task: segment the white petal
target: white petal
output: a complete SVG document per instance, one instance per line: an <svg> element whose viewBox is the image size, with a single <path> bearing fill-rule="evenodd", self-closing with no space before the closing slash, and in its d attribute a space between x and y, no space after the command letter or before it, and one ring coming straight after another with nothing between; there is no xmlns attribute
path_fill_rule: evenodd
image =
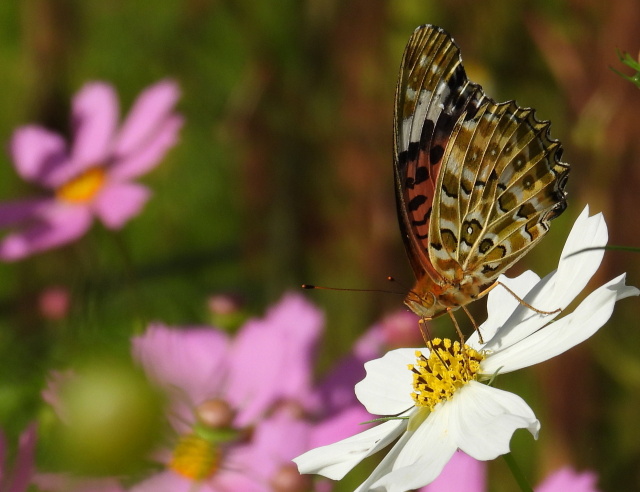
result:
<svg viewBox="0 0 640 492"><path fill-rule="evenodd" d="M509 372L541 362L556 356L566 351L590 337L610 318L616 301L629 296L637 296L640 292L637 288L624 285L625 273L592 292L572 313L553 323L515 344L505 349L490 355L481 364L482 373L489 375Z"/></svg>
<svg viewBox="0 0 640 492"><path fill-rule="evenodd" d="M556 282L554 295L562 308L566 307L585 287L598 268L604 255L604 249L600 249L588 251L581 251L590 248L606 246L608 238L607 226L601 213L588 217L588 207L586 207L576 222L570 233L562 252L556 276Z"/></svg>
<svg viewBox="0 0 640 492"><path fill-rule="evenodd" d="M549 311L566 308L584 288L599 266L603 255L603 250L576 253L586 248L604 246L607 239L607 228L601 213L588 218L588 207L586 207L573 226L564 248L558 269L545 277L524 297L524 301L538 309ZM502 350L535 332L560 314L547 315L539 314L523 305L518 305L508 319L498 331L496 336L484 347L491 350Z"/></svg>
<svg viewBox="0 0 640 492"><path fill-rule="evenodd" d="M518 300L505 289L500 286L496 286L488 295L487 306L487 319L479 328L485 342L491 340L498 330L506 321L512 313L520 304ZM540 281L540 277L532 271L526 271L516 278L510 278L501 274L497 280L507 286L521 298L524 298L529 291ZM476 349L481 348L476 331L469 338L467 344Z"/></svg>
<svg viewBox="0 0 640 492"><path fill-rule="evenodd" d="M416 362L415 349L404 348L390 351L381 358L367 362L364 366L367 374L365 378L355 386L355 392L358 399L366 408L369 413L376 415L394 415L404 411L414 406L411 396L413 388L413 376L407 365ZM428 349L419 349L427 357Z"/></svg>
<svg viewBox="0 0 640 492"><path fill-rule="evenodd" d="M330 445L313 449L292 460L297 464L300 473L317 473L334 480L339 480L356 465L365 458L385 447L399 436L407 428L407 420L391 420L378 425L356 435Z"/></svg>
<svg viewBox="0 0 640 492"><path fill-rule="evenodd" d="M451 438L447 428L449 412L444 405L429 415L425 421L414 431L406 432L369 477L356 491L362 491L382 488L391 492L400 492L421 487L435 480L456 450L456 444Z"/></svg>
<svg viewBox="0 0 640 492"><path fill-rule="evenodd" d="M509 452L509 442L515 430L522 428L529 430L536 440L540 428L540 424L532 410L523 399L512 393L497 389L471 380L465 387L460 389L449 403L452 408L452 412L449 424L449 430L451 437L460 449L471 456L479 460L490 460Z"/></svg>
<svg viewBox="0 0 640 492"><path fill-rule="evenodd" d="M392 471L393 464L397 456L402 450L407 441L411 438L413 432L405 432L381 461L371 474L354 492L363 492L371 490L372 484Z"/></svg>

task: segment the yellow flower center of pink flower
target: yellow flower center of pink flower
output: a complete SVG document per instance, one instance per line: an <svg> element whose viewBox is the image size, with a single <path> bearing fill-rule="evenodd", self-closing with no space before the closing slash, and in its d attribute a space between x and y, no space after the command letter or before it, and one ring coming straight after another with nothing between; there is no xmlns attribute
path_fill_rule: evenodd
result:
<svg viewBox="0 0 640 492"><path fill-rule="evenodd" d="M58 199L73 203L85 203L91 200L103 186L106 177L103 168L99 167L92 167L58 188L56 194Z"/></svg>
<svg viewBox="0 0 640 492"><path fill-rule="evenodd" d="M438 403L451 399L454 393L470 381L477 379L480 362L484 359L484 355L466 345L462 346L459 342L453 342L448 339L434 338L432 342L432 349L428 358L423 355L420 351L416 351L417 364L409 364L408 368L413 372L413 388L412 397L416 406L433 410Z"/></svg>
<svg viewBox="0 0 640 492"><path fill-rule="evenodd" d="M221 454L220 450L215 443L195 434L189 434L181 437L173 452L172 458L169 464L169 468L175 472L188 479L195 481L203 480L211 476L217 469L220 459Z"/></svg>

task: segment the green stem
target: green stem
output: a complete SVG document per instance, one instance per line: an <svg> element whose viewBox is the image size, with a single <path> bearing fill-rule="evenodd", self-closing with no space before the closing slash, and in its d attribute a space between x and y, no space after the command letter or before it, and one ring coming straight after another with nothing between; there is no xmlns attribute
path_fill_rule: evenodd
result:
<svg viewBox="0 0 640 492"><path fill-rule="evenodd" d="M507 464L515 480L520 488L521 492L533 492L533 489L529 483L513 457L510 453L506 453L503 457Z"/></svg>

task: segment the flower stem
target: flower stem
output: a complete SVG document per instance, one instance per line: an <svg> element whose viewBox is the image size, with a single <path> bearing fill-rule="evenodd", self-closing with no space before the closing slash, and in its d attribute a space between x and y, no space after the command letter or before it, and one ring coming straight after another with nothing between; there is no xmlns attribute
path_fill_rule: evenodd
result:
<svg viewBox="0 0 640 492"><path fill-rule="evenodd" d="M503 457L507 464L513 476L519 487L522 492L533 492L533 489L529 483L521 470L518 466L516 462L511 453L506 453Z"/></svg>

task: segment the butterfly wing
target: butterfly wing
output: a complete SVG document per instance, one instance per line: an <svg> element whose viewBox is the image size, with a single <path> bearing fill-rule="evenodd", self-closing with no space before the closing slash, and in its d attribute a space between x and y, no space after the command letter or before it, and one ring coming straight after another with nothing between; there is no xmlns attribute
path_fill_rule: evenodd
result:
<svg viewBox="0 0 640 492"><path fill-rule="evenodd" d="M461 282L460 272L478 286L487 285L528 251L547 233L549 221L566 209L566 194L564 190L569 171L568 164L560 162L562 148L559 141L550 139L548 134L550 122L537 120L531 108L519 108L514 101L498 104L488 101L473 114L464 114L454 127L443 156L435 194L430 231L430 259L436 270L448 281Z"/></svg>
<svg viewBox="0 0 640 492"><path fill-rule="evenodd" d="M469 82L463 67L459 49L445 31L436 26L424 25L416 29L410 39L404 53L396 91L394 126L394 164L397 207L403 240L415 275L420 280L426 273L436 282L442 282L441 269L433 267L429 243L430 223L433 219L433 205L438 187L437 183L446 148L450 147L452 131L463 114L473 115L486 99L479 85Z"/></svg>

